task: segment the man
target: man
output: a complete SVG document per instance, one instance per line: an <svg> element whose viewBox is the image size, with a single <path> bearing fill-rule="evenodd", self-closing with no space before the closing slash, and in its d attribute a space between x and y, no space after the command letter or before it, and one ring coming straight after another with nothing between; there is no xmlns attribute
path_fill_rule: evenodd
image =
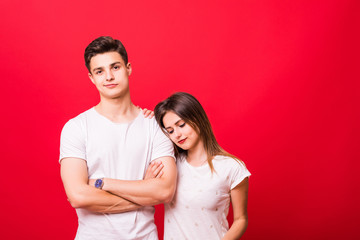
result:
<svg viewBox="0 0 360 240"><path fill-rule="evenodd" d="M121 42L110 37L99 37L89 44L85 51L85 64L89 71L89 77L99 91L100 99L99 104L68 121L62 130L60 152L61 176L68 199L77 212L79 225L75 239L158 239L154 220L154 205L170 201L174 194L176 182L176 166L173 154L173 146L169 139L164 135L154 119L145 118L142 113L131 101L129 89L129 79L132 69L125 49ZM147 168L151 163L154 168L162 169L156 177L143 179Z"/></svg>

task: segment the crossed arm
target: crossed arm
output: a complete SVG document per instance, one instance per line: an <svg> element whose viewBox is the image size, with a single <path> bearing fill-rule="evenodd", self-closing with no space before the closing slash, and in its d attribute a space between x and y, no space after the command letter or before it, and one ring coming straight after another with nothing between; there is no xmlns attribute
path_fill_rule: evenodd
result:
<svg viewBox="0 0 360 240"><path fill-rule="evenodd" d="M170 201L175 191L176 183L176 167L174 159L170 157L163 157L156 160L163 162L162 173L155 178L136 181L115 180L105 181L104 187L106 186L115 189L116 195L109 192L98 189L88 184L89 181L86 161L78 158L65 158L61 160L61 176L68 199L71 205L75 208L83 208L93 212L106 213L118 213L135 210L143 206L154 205L164 202Z"/></svg>
<svg viewBox="0 0 360 240"><path fill-rule="evenodd" d="M171 201L175 192L176 187L176 183L177 173L175 161L172 157L162 157L155 160L153 160L161 164L161 168L160 177L150 178L144 180L140 180L130 181L107 178L103 178L104 184L102 189L113 194L128 200L142 206L151 206L156 205L162 203L166 203ZM89 185L94 185L94 179L89 180ZM156 169L156 162L155 167Z"/></svg>

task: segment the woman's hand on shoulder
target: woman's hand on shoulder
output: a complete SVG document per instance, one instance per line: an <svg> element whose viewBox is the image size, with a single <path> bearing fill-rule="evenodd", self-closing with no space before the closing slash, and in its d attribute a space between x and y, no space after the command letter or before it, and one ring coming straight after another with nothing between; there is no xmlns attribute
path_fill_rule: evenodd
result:
<svg viewBox="0 0 360 240"><path fill-rule="evenodd" d="M144 108L143 110L142 108L142 112L145 118L153 119L152 118L154 117L154 113L153 111L146 108ZM141 109L139 106L135 106L139 109Z"/></svg>
<svg viewBox="0 0 360 240"><path fill-rule="evenodd" d="M149 118L152 119L154 116L154 112L151 110L145 108L142 110L145 117L145 118Z"/></svg>

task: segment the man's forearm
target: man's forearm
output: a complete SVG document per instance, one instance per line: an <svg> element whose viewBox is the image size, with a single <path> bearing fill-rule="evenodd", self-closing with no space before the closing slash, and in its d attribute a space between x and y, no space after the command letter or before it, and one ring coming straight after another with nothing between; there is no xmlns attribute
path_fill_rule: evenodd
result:
<svg viewBox="0 0 360 240"><path fill-rule="evenodd" d="M175 191L175 182L172 186L164 182L163 180L154 178L155 179L142 180L132 181L112 179L105 178L104 181L105 183L103 189L104 190L123 198L125 198L137 204L144 206L151 206L171 201Z"/></svg>
<svg viewBox="0 0 360 240"><path fill-rule="evenodd" d="M61 162L61 176L64 186L66 194L71 205L75 208L81 208L86 209L93 212L106 213L118 213L135 210L142 207L132 202L128 200L112 194L108 192L103 191L92 186L88 185L89 180L88 178L87 165L85 160L77 158L64 158Z"/></svg>
<svg viewBox="0 0 360 240"><path fill-rule="evenodd" d="M128 180L123 180L104 178L103 181L104 181L103 190L110 192L116 195L124 198L130 201L143 206L151 206L171 201L175 192L176 186L177 173L176 164L172 157L164 157L157 160L161 162L163 166L163 175L159 178L152 178L144 180L136 180L132 181Z"/></svg>
<svg viewBox="0 0 360 240"><path fill-rule="evenodd" d="M86 209L93 212L104 213L120 213L134 210L143 207L139 205L130 201L119 196L116 196L108 192L103 191L88 185L83 187L81 191L74 196L70 196L69 200L71 204L74 208L81 208Z"/></svg>

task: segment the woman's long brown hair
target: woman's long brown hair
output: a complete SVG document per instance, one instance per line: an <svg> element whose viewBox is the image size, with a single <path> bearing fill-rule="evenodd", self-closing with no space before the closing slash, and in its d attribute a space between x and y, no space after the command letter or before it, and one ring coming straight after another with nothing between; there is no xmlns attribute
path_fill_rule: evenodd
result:
<svg viewBox="0 0 360 240"><path fill-rule="evenodd" d="M199 135L204 145L205 150L207 154L207 161L210 168L213 173L214 169L212 159L217 155L221 155L230 157L234 159L240 163L244 164L243 162L233 155L229 153L222 149L216 140L209 120L203 108L197 99L190 94L183 92L177 92L158 104L156 106L154 111L156 120L166 135L168 134L163 123L163 118L167 112L173 112L178 115L181 119L191 126ZM174 144L175 154L176 159L182 155L187 154L187 151L182 149Z"/></svg>

